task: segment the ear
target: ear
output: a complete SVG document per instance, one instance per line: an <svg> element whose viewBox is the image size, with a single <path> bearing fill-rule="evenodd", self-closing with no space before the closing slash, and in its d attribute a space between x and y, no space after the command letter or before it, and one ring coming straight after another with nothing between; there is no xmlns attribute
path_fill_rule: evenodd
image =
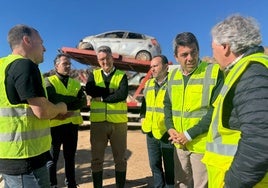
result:
<svg viewBox="0 0 268 188"><path fill-rule="evenodd" d="M226 56L230 56L231 52L230 45L228 44L222 44L222 45L224 52L225 57Z"/></svg>
<svg viewBox="0 0 268 188"><path fill-rule="evenodd" d="M165 66L165 69L167 72L169 68L168 64L165 64L166 68Z"/></svg>
<svg viewBox="0 0 268 188"><path fill-rule="evenodd" d="M179 62L178 58L176 54L174 54L174 57L177 63L179 63Z"/></svg>
<svg viewBox="0 0 268 188"><path fill-rule="evenodd" d="M54 66L56 70L57 70L57 69L59 65L59 63L56 63Z"/></svg>
<svg viewBox="0 0 268 188"><path fill-rule="evenodd" d="M30 45L31 44L31 40L29 36L23 36L22 41L23 39L23 41L26 45Z"/></svg>

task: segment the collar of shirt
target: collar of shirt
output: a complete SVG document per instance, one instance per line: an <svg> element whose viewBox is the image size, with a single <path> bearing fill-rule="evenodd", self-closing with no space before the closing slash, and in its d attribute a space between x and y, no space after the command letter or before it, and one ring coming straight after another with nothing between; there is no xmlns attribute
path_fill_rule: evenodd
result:
<svg viewBox="0 0 268 188"><path fill-rule="evenodd" d="M113 67L110 72L106 73L108 72L103 71L103 72L105 76L109 76L115 69L115 67Z"/></svg>
<svg viewBox="0 0 268 188"><path fill-rule="evenodd" d="M69 75L63 75L57 72L56 73L56 74L61 81L62 81L65 86L67 86L69 78Z"/></svg>
<svg viewBox="0 0 268 188"><path fill-rule="evenodd" d="M160 86L162 86L167 80L167 76L168 78L167 74L164 79L160 82L158 82L155 78L155 83Z"/></svg>
<svg viewBox="0 0 268 188"><path fill-rule="evenodd" d="M236 63L242 58L244 54L243 54L238 57L224 69L224 72L227 73L231 70Z"/></svg>

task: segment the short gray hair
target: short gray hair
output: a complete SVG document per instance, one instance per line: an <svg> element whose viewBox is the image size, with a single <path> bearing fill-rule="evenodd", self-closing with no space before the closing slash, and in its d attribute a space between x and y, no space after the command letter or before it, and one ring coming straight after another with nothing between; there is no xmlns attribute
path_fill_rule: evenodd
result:
<svg viewBox="0 0 268 188"><path fill-rule="evenodd" d="M112 52L110 47L108 46L101 46L97 48L97 53L103 52L107 54L112 55Z"/></svg>
<svg viewBox="0 0 268 188"><path fill-rule="evenodd" d="M259 25L255 19L251 17L244 17L238 14L236 14L228 17L214 26L211 31L212 39L215 43L220 44L226 44L230 45L231 51L236 54L239 55L243 54L245 52L250 48L260 45L262 41L262 37L261 37Z"/></svg>

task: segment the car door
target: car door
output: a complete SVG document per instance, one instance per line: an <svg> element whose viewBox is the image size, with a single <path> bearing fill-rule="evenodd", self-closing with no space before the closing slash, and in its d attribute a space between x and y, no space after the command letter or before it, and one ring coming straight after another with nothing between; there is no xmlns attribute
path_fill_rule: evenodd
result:
<svg viewBox="0 0 268 188"><path fill-rule="evenodd" d="M119 48L122 38L123 35L122 32L109 32L104 34L103 34L101 38L98 38L98 41L96 41L96 46L97 48L103 45L109 46L111 48L112 52L112 53L116 53L120 54Z"/></svg>
<svg viewBox="0 0 268 188"><path fill-rule="evenodd" d="M124 37L124 41L123 39L120 46L120 50L122 53L122 55L128 56L132 58L136 58L135 57L138 51L142 50L144 47L145 40L143 39L143 35L138 33L131 32L127 32Z"/></svg>

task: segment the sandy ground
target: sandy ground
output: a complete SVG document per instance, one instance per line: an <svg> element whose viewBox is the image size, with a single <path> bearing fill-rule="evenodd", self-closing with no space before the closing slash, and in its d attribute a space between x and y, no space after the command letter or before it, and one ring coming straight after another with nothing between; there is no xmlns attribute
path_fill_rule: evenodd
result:
<svg viewBox="0 0 268 188"><path fill-rule="evenodd" d="M152 179L151 172L149 166L146 144L146 138L144 134L142 134L139 126L129 126L127 143L128 147L127 153L128 165L126 181L126 188L139 187L145 187L149 188L152 187ZM90 149L89 137L90 137L89 131L89 126L81 126L79 133L78 147L77 151L76 162L76 178L79 188L93 188L93 186L90 168L90 162L91 158ZM104 173L103 188L115 188L114 166L113 159L110 146L108 145L106 151L104 167ZM60 160L58 166L58 181L59 187L64 187L64 172L62 156L62 152L61 151Z"/></svg>

